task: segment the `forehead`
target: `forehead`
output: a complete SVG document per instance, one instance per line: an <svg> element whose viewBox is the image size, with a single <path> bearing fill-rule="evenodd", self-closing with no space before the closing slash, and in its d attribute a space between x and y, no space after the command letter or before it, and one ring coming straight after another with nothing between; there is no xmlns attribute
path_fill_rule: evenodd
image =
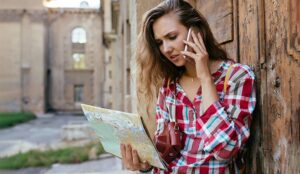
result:
<svg viewBox="0 0 300 174"><path fill-rule="evenodd" d="M159 18L153 23L153 27L154 37L157 38L161 38L168 34L170 32L179 30L185 27L181 24L176 14L172 13L169 13Z"/></svg>

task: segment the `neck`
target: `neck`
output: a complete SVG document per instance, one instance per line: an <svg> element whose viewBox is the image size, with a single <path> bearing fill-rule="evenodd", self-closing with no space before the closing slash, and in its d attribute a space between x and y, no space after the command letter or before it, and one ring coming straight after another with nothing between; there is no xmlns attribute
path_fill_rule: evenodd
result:
<svg viewBox="0 0 300 174"><path fill-rule="evenodd" d="M192 63L188 62L188 64L187 62L185 66L186 72L185 70L184 75L192 78L197 78L196 67L194 63ZM218 70L219 64L223 61L219 60L216 61L210 60L208 66L209 64L209 68L211 72L212 73Z"/></svg>
<svg viewBox="0 0 300 174"><path fill-rule="evenodd" d="M197 77L195 64L193 63L187 63L185 66L186 72L185 70L184 75L187 75L185 76L196 78Z"/></svg>

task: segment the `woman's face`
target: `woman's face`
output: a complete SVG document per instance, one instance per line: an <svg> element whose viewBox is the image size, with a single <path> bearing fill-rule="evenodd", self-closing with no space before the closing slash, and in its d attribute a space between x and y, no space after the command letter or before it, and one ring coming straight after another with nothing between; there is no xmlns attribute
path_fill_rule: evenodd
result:
<svg viewBox="0 0 300 174"><path fill-rule="evenodd" d="M186 64L186 60L181 53L184 49L185 45L182 40L186 40L188 29L183 25L182 25L178 19L177 15L173 13L169 13L159 18L153 23L153 27L154 37L159 48L162 54L170 61L175 65L179 67L179 66L183 66Z"/></svg>

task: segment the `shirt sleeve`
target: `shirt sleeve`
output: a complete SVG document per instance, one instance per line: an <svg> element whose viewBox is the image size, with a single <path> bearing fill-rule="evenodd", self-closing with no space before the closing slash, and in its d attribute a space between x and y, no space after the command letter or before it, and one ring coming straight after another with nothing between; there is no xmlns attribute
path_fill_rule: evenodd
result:
<svg viewBox="0 0 300 174"><path fill-rule="evenodd" d="M165 87L161 87L159 93L156 105L156 128L157 126L156 130L155 135L160 135L158 134L162 133L164 126L164 122L169 119L169 115L168 108L167 110L165 99L166 101L166 89Z"/></svg>
<svg viewBox="0 0 300 174"><path fill-rule="evenodd" d="M246 142L250 135L251 114L253 111L256 103L254 78L254 74L248 66L245 66L234 70L228 82L228 87L227 91L225 95L224 101L217 101L208 107L206 111L201 116L197 118L196 123L196 127L197 135L204 139L204 151L211 153L218 160L223 160L228 159L236 153L240 149L242 144Z"/></svg>

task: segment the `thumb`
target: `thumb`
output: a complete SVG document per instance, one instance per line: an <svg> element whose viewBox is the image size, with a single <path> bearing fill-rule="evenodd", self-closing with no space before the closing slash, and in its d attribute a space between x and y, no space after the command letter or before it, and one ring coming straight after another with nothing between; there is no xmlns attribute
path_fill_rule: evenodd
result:
<svg viewBox="0 0 300 174"><path fill-rule="evenodd" d="M146 161L143 161L141 164L141 168L144 169L149 169L150 168L150 164Z"/></svg>

